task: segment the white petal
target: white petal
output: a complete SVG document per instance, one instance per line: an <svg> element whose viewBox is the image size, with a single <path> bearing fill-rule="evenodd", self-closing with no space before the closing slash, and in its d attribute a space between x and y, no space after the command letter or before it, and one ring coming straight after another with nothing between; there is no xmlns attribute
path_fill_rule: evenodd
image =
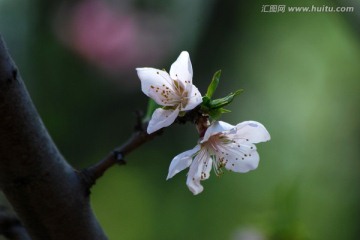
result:
<svg viewBox="0 0 360 240"><path fill-rule="evenodd" d="M170 165L168 174L167 179L167 180L171 178L176 174L188 167L189 167L192 161L194 154L200 150L200 145L196 145L195 148L192 149L184 152L174 157Z"/></svg>
<svg viewBox="0 0 360 240"><path fill-rule="evenodd" d="M244 173L252 170L256 169L259 163L259 156L256 150L256 145L247 142L245 143L239 143L240 141L236 140L235 142L219 143L217 146L219 151L217 153L217 157L225 162L225 168L232 171Z"/></svg>
<svg viewBox="0 0 360 240"><path fill-rule="evenodd" d="M238 124L236 127L237 130L236 135L237 137L242 138L251 143L256 143L268 141L270 140L270 135L268 131L266 129L261 123L254 121L246 121Z"/></svg>
<svg viewBox="0 0 360 240"><path fill-rule="evenodd" d="M208 178L209 177L212 163L212 161L206 150L200 151L193 161L190 167L186 183L190 191L195 195L199 194L203 191L203 187L200 183L200 181Z"/></svg>
<svg viewBox="0 0 360 240"><path fill-rule="evenodd" d="M212 135L216 135L217 133L226 132L224 131L229 131L235 128L236 127L232 125L222 121L215 121L206 131L202 140L201 143L206 142Z"/></svg>
<svg viewBox="0 0 360 240"><path fill-rule="evenodd" d="M183 51L172 65L170 69L170 77L175 80L178 80L183 83L184 87L187 83L192 83L192 79L193 75L192 65L190 59L189 54L187 51Z"/></svg>
<svg viewBox="0 0 360 240"><path fill-rule="evenodd" d="M162 128L166 127L170 125L174 122L177 117L179 113L179 109L177 108L174 110L168 109L170 110L165 110L161 108L159 108L154 111L154 112L148 125L147 132L149 134L150 134Z"/></svg>
<svg viewBox="0 0 360 240"><path fill-rule="evenodd" d="M185 110L185 111L193 109L197 106L202 103L202 98L201 94L198 89L198 88L193 85L190 85L188 92L188 101L187 105L182 109Z"/></svg>
<svg viewBox="0 0 360 240"><path fill-rule="evenodd" d="M172 100L180 98L176 94L172 82L168 73L164 71L152 68L136 68L138 76L141 81L141 86L142 90L147 96L152 98L158 104L164 106L173 106L172 102L175 102Z"/></svg>
<svg viewBox="0 0 360 240"><path fill-rule="evenodd" d="M206 164L204 161L204 163L201 175L201 180L205 180L209 178L210 177L210 173L212 166L212 160L209 155L206 160Z"/></svg>
<svg viewBox="0 0 360 240"><path fill-rule="evenodd" d="M253 151L244 155L236 157L234 161L233 158L234 156L233 155L227 163L226 162L225 168L231 171L243 173L245 173L251 170L253 170L257 168L259 163L259 155L256 150L254 151Z"/></svg>
<svg viewBox="0 0 360 240"><path fill-rule="evenodd" d="M198 162L194 162L194 160L190 167L189 173L188 174L186 183L190 191L195 195L196 195L202 192L203 191L203 187L200 183L201 176L196 174L198 172L199 164Z"/></svg>

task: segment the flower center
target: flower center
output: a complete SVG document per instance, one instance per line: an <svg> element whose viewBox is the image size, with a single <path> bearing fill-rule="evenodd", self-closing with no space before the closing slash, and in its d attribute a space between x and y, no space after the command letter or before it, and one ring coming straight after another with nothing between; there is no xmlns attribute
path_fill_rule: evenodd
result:
<svg viewBox="0 0 360 240"><path fill-rule="evenodd" d="M212 160L213 166L214 171L217 176L219 176L223 174L222 168L226 165L227 161L223 158L225 157L218 157L225 154L223 149L221 148L221 144L226 144L230 142L231 142L227 137L220 133L217 134L212 136L206 142L202 143L202 147L206 148Z"/></svg>
<svg viewBox="0 0 360 240"><path fill-rule="evenodd" d="M173 80L174 85L177 95L178 97L179 95L179 100L180 110L181 110L186 107L189 101L188 95L188 91L184 88L186 88L182 83L177 80ZM191 83L186 81L185 81L185 83Z"/></svg>

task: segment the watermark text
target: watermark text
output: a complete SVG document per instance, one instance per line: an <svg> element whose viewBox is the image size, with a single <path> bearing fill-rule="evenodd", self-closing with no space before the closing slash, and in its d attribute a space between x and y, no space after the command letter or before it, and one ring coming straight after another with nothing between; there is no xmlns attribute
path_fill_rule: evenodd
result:
<svg viewBox="0 0 360 240"><path fill-rule="evenodd" d="M283 13L287 12L300 13L339 13L350 12L354 12L354 7L349 6L345 7L345 6L341 7L325 6L327 5L317 6L314 5L310 6L297 6L277 5L262 5L261 12L266 13Z"/></svg>

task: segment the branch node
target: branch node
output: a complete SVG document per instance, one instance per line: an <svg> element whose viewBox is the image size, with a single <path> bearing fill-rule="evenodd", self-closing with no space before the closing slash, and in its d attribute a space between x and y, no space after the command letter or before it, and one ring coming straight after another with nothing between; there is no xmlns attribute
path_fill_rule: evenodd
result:
<svg viewBox="0 0 360 240"><path fill-rule="evenodd" d="M118 150L114 150L113 153L114 157L119 165L125 165L126 163L125 158L124 160L124 156L122 152Z"/></svg>
<svg viewBox="0 0 360 240"><path fill-rule="evenodd" d="M78 173L86 187L85 186L86 195L90 195L90 187L94 185L95 185L97 179L95 177L93 171L90 170L86 168L78 172Z"/></svg>

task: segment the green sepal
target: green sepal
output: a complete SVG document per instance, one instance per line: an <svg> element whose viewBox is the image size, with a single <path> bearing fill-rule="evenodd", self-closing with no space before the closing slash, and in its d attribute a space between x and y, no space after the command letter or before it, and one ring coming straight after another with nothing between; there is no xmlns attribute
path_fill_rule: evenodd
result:
<svg viewBox="0 0 360 240"><path fill-rule="evenodd" d="M217 87L219 83L221 74L221 70L218 70L213 76L212 80L209 86L208 87L206 95L206 98L207 96L210 100L212 96L217 88Z"/></svg>
<svg viewBox="0 0 360 240"><path fill-rule="evenodd" d="M177 109L173 106L163 106L162 109L167 110L174 110ZM159 107L161 107L160 104Z"/></svg>
<svg viewBox="0 0 360 240"><path fill-rule="evenodd" d="M180 117L181 117L185 116L186 112L187 111L180 111L178 115Z"/></svg>
<svg viewBox="0 0 360 240"><path fill-rule="evenodd" d="M153 99L149 98L148 103L146 115L144 116L143 121L145 122L150 120L154 111L161 106L157 104Z"/></svg>

